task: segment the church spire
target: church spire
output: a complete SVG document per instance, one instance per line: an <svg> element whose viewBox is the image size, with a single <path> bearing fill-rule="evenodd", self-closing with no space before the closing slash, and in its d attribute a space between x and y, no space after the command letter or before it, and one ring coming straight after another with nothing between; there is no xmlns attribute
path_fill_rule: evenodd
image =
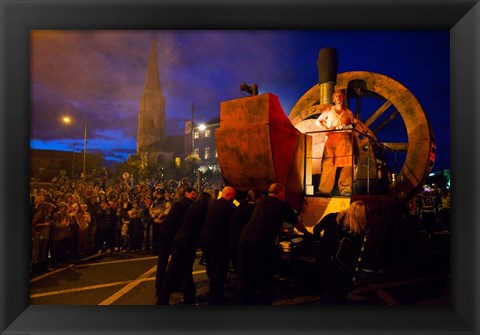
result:
<svg viewBox="0 0 480 335"><path fill-rule="evenodd" d="M145 84L145 91L154 91L156 92L161 91L160 84L158 66L157 54L156 49L156 40L154 36L152 39L152 44L149 59L147 70L147 74Z"/></svg>
<svg viewBox="0 0 480 335"><path fill-rule="evenodd" d="M137 135L137 154L144 152L151 152L159 149L163 145L166 138L166 132L165 99L161 91L160 84L155 38L152 38L152 44L150 53L144 90L139 100L138 126Z"/></svg>

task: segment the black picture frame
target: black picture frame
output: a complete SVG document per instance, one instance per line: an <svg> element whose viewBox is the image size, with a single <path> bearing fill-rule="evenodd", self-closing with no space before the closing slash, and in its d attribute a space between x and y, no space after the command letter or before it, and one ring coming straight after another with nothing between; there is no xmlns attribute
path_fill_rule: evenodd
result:
<svg viewBox="0 0 480 335"><path fill-rule="evenodd" d="M479 124L480 4L473 0L373 1L354 0L344 1L146 1L88 1L0 0L1 47L0 182L1 244L0 331L4 334L73 334L220 333L238 333L393 334L479 334L479 212L479 143L478 128ZM299 29L449 30L451 38L451 107L452 245L451 306L404 306L272 307L180 308L148 306L29 306L28 238L29 234L28 219L29 133L29 32L33 29L278 29L284 30Z"/></svg>

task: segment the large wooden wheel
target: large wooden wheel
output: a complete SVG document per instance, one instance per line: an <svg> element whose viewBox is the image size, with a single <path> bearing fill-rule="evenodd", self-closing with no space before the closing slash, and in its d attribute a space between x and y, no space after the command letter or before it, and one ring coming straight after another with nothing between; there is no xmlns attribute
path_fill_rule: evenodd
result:
<svg viewBox="0 0 480 335"><path fill-rule="evenodd" d="M350 103L350 108L361 122L362 126L368 127L368 135L379 141L379 145L395 157L404 162L394 162L397 167L394 171L395 175L394 189L397 197L403 200L409 198L425 181L433 167L435 156L435 143L433 133L427 117L420 104L413 94L404 86L390 77L372 72L357 71L338 74L335 89L344 89L347 93L348 102L355 100L355 107ZM319 110L320 85L316 84L296 102L288 117L294 125L311 118L318 117ZM402 141L393 141L389 138L392 133L404 133ZM363 143L361 139L357 139L357 143ZM362 148L357 149L361 154ZM361 159L358 164L362 164Z"/></svg>

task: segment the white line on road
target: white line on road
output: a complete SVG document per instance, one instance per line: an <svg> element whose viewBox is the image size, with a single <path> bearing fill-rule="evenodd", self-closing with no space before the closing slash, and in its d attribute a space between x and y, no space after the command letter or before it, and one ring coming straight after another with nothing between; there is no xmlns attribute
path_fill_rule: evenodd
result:
<svg viewBox="0 0 480 335"><path fill-rule="evenodd" d="M49 272L43 274L33 278L30 281L30 283L33 283L42 279L60 272L65 270L73 266L74 265L70 265L70 266L59 268Z"/></svg>
<svg viewBox="0 0 480 335"><path fill-rule="evenodd" d="M113 286L122 285L128 284L131 280L127 281L123 281L104 284L95 285L82 287L78 288L74 288L61 290L47 292L29 295L31 299L49 296L63 294L73 293L81 291L91 290L109 287Z"/></svg>
<svg viewBox="0 0 480 335"><path fill-rule="evenodd" d="M33 283L50 276L65 270L69 268L80 267L93 266L97 266L113 264L128 262L140 261L156 259L157 257L158 256L153 256L154 257L132 258L133 259L118 260L102 262L94 263L72 264L62 267L56 269L33 278L30 281L30 283Z"/></svg>
<svg viewBox="0 0 480 335"><path fill-rule="evenodd" d="M34 294L30 295L31 299L63 294L75 293L76 292L89 290L100 289L108 287L126 285L132 282L137 281L144 282L148 281L152 281L156 279L154 276L149 278L138 279L132 280L122 281L110 283L95 285L83 287L67 289L63 290L52 291ZM205 270L196 271L192 272L192 276L193 275L203 274L207 272Z"/></svg>
<svg viewBox="0 0 480 335"><path fill-rule="evenodd" d="M150 269L143 274L135 280L129 283L124 287L108 298L98 304L99 305L110 305L117 300L127 293L143 281L143 279L148 278L151 274L155 272L157 268L156 264L155 266Z"/></svg>
<svg viewBox="0 0 480 335"><path fill-rule="evenodd" d="M83 291L98 289L115 286L126 285L125 287L100 303L99 305L108 305L119 299L122 296L139 284L146 281L151 281L155 280L155 277L148 278L150 275L156 271L156 265L136 279L103 284L74 288L62 290L52 291L34 294L30 294L30 298L32 299L56 295L73 293ZM95 263L71 264L68 266L60 268L31 279L30 284L52 275L56 274L69 268L89 266L95 266L119 263L149 260L157 258L157 256L136 258ZM205 269L198 271L193 271L191 275L196 275L206 273ZM197 256L202 252L196 252ZM90 259L95 257L96 255L90 257Z"/></svg>
<svg viewBox="0 0 480 335"><path fill-rule="evenodd" d="M156 259L159 258L155 256L153 257L133 258L129 259L119 260L108 261L104 262L90 263L79 264L75 266L96 266L112 264L127 262L130 262L148 260Z"/></svg>
<svg viewBox="0 0 480 335"><path fill-rule="evenodd" d="M157 267L158 266L154 266L136 279L131 281L124 287L111 296L97 305L110 305L130 291L134 288L141 283L145 281L155 280L155 277L149 278L150 275L156 271ZM206 272L206 270L201 270L199 271L193 271L192 274L193 275L201 274Z"/></svg>

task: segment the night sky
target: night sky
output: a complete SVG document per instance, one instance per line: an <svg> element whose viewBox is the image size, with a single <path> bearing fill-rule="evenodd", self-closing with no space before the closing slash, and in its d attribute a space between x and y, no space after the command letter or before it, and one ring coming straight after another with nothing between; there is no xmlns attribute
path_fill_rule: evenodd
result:
<svg viewBox="0 0 480 335"><path fill-rule="evenodd" d="M277 95L287 116L301 96L318 82L317 60L319 50L326 47L337 48L338 73L350 71L368 71L386 75L406 86L418 100L426 113L432 126L437 148L437 154L434 171L450 168L449 31L206 31L34 31L31 35L31 148L82 152L83 146L83 129L87 126L87 153L103 152L106 160L120 162L136 152L136 138L139 101L145 82L147 64L153 35L156 39L161 88L166 101L167 135L184 134L184 121L191 118L193 103L196 122L206 121L219 116L220 102L247 96L238 88L242 82L259 84L259 94L268 92ZM406 142L405 130L387 131L397 141ZM66 114L74 119L73 124L65 125L61 120Z"/></svg>

